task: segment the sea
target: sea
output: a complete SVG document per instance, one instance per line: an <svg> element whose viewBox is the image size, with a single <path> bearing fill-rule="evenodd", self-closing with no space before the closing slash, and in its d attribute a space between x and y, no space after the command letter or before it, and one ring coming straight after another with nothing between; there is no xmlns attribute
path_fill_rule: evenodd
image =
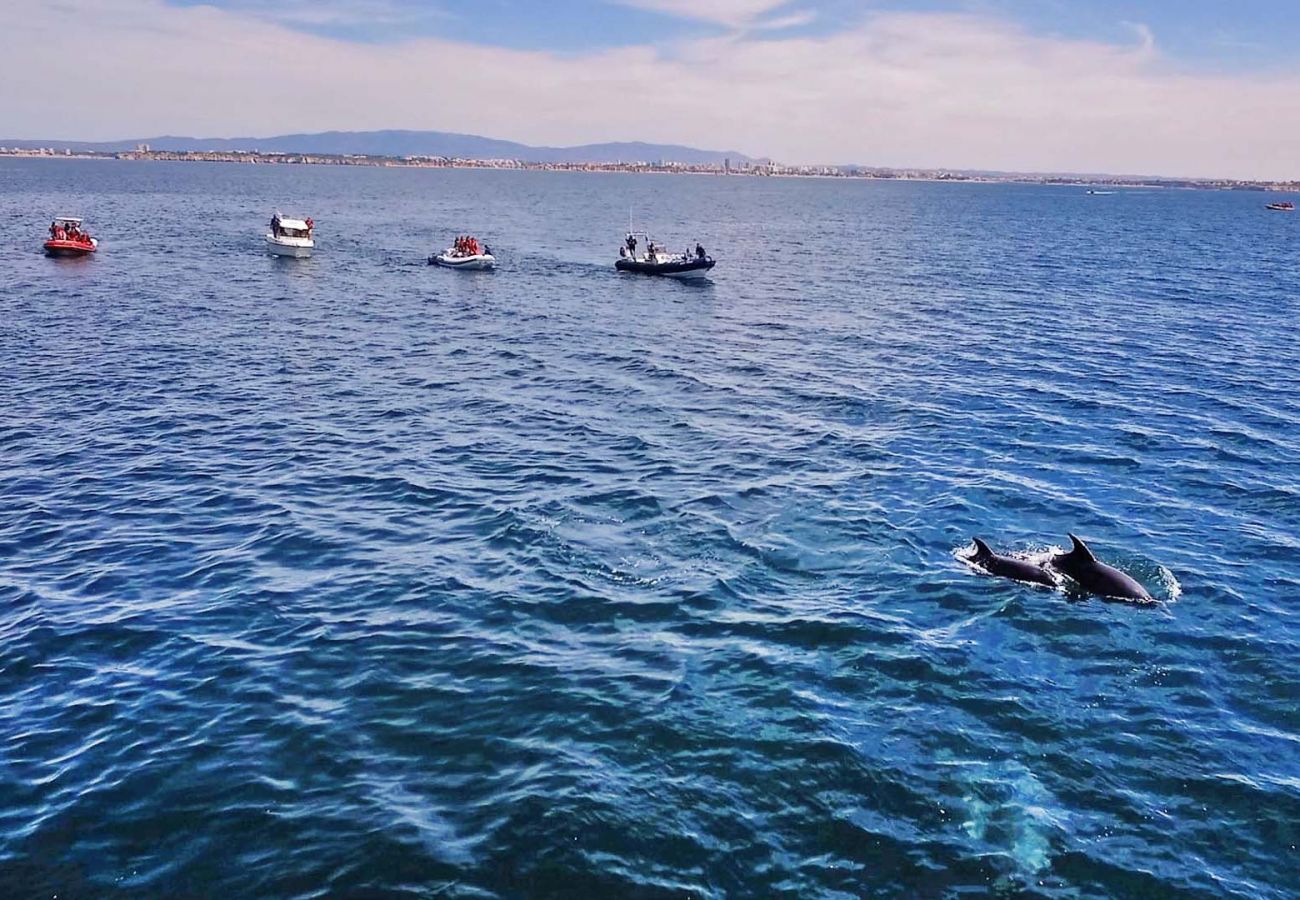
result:
<svg viewBox="0 0 1300 900"><path fill-rule="evenodd" d="M0 162L0 890L5 898L857 898L1294 898L1300 859L1300 216L1266 212L1263 193L1128 189L1102 196L1063 186L11 158ZM964 560L976 535L1006 553L1047 554L1074 534L1145 585L1159 602L1140 606L986 577ZM701 243L719 261L711 282L693 286L613 271L629 219L672 251ZM315 218L318 248L308 261L267 257L263 238L274 211ZM102 245L89 260L47 260L40 246L53 215L81 215ZM499 257L495 273L429 268L425 258L460 234L478 235Z"/></svg>

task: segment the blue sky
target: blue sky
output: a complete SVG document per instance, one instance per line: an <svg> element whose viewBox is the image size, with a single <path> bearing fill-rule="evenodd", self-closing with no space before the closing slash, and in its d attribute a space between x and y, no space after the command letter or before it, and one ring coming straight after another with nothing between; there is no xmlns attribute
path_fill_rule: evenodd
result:
<svg viewBox="0 0 1300 900"><path fill-rule="evenodd" d="M789 26L776 29L753 28L749 38L759 40L795 35L823 35L858 24L864 17L881 12L961 12L1012 20L1041 35L1114 42L1134 39L1136 26L1148 27L1166 53L1185 66L1215 69L1265 69L1284 64L1300 43L1300 4L1293 0L1249 0L1233 5L1221 0L914 0L910 2L846 0L798 0L780 5L755 21L756 25L789 19ZM568 52L678 40L695 35L727 34L727 25L646 9L610 0L552 0L543 6L532 0L480 0L470 3L429 0L283 0L168 0L176 6L210 5L274 19L294 28L339 39L379 43L422 37L438 37L503 47ZM703 0L695 6L705 12L714 5Z"/></svg>
<svg viewBox="0 0 1300 900"><path fill-rule="evenodd" d="M639 140L737 151L794 163L1300 179L1300 118L1293 113L1300 90L1300 0L746 0L232 0L53 0L0 2L0 138L126 139L153 135L258 136L310 131L398 128L454 131L547 145ZM76 59L83 77L69 81L41 77L51 59Z"/></svg>
<svg viewBox="0 0 1300 900"><path fill-rule="evenodd" d="M1244 0L1236 4L1223 0L1084 0L1075 3L1062 0L990 0L984 3L968 4L1016 19L1038 33L1107 41L1121 39L1124 30L1138 24L1148 27L1164 51L1187 66L1214 68L1272 68L1288 62L1300 37L1300 5L1290 0Z"/></svg>

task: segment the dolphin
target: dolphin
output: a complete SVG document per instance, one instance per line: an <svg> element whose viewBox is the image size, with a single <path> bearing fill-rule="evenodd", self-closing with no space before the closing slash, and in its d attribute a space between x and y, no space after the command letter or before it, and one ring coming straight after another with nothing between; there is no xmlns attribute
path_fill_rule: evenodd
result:
<svg viewBox="0 0 1300 900"><path fill-rule="evenodd" d="M972 538L977 549L975 555L970 557L970 561L989 574L1024 582L1056 587L1057 583L1049 571L1037 564L1028 561L994 553L986 543L978 538Z"/></svg>
<svg viewBox="0 0 1300 900"><path fill-rule="evenodd" d="M1070 533L1073 548L1067 553L1055 555L1048 563L1051 567L1069 577L1087 591L1107 598L1149 602L1155 602L1153 597L1138 581L1127 574L1100 561L1080 538Z"/></svg>

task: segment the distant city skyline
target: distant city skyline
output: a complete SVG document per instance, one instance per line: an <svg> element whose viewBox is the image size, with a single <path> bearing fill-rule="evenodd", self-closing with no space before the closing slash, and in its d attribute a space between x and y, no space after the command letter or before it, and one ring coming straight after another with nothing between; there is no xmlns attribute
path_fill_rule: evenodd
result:
<svg viewBox="0 0 1300 900"><path fill-rule="evenodd" d="M487 0L471 5L411 0L211 0L54 0L0 11L0 138L111 140L166 133L209 137L393 128L453 131L550 146L637 140L736 151L789 163L1020 171L1145 173L1175 176L1275 179L1300 178L1300 124L1291 112L1300 90L1300 69L1289 53L1300 32L1290 0L1248 0L1229 9L1217 0L1095 0L1084 5L1030 0L936 0L908 3L801 0L561 0L541 10L520 0Z"/></svg>

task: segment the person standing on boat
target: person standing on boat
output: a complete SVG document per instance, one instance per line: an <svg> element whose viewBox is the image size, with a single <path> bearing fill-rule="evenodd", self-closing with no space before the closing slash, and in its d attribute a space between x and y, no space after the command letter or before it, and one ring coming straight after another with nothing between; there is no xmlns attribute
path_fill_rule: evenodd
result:
<svg viewBox="0 0 1300 900"><path fill-rule="evenodd" d="M635 259L636 252L638 243L635 235L629 234L626 241L628 250L631 257Z"/></svg>
<svg viewBox="0 0 1300 900"><path fill-rule="evenodd" d="M701 244L697 242L696 249L696 255L698 259L704 259L707 255L704 248Z"/></svg>

